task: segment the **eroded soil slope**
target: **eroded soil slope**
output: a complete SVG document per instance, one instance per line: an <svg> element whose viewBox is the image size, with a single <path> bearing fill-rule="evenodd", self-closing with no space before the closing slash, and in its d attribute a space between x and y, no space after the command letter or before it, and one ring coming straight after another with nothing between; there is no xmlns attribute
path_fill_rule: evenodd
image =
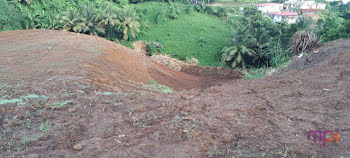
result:
<svg viewBox="0 0 350 158"><path fill-rule="evenodd" d="M64 80L64 81L75 80L83 80L91 82L99 86L119 91L121 90L140 89L140 85L134 83L149 84L150 80L155 80L161 84L165 84L176 90L205 87L212 82L212 79L197 77L175 71L165 66L154 63L145 56L131 49L106 40L98 37L59 31L47 30L28 30L26 31L16 31L2 32L0 35L0 50L1 54L0 59L1 67L0 72L1 78L9 78L12 80L22 80L26 78L42 83Z"/></svg>
<svg viewBox="0 0 350 158"><path fill-rule="evenodd" d="M350 70L350 49L336 49L337 45L326 45L318 50L328 50L333 54L326 59L300 71L292 69L284 73L259 80L237 81L215 86L213 80L193 76L169 70L161 65L154 65L145 58L112 43L99 38L56 31L33 30L0 33L0 72L1 78L0 127L0 149L2 157L163 157L331 157L350 156ZM307 143L307 134L309 130L331 130L339 132L339 142L326 143L323 147L321 142ZM151 90L149 86L140 83L155 79L156 74L167 85L175 84L195 89L167 94ZM135 63L134 67L118 65L121 60ZM53 45L42 46L52 40L62 41ZM346 47L350 46L350 40L339 40ZM120 56L120 48L126 52ZM66 54L48 54L59 52ZM206 88L203 85L214 85Z"/></svg>

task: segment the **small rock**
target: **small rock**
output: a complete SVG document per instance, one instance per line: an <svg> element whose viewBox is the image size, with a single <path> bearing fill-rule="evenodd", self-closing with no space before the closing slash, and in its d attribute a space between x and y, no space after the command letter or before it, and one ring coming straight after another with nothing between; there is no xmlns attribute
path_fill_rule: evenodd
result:
<svg viewBox="0 0 350 158"><path fill-rule="evenodd" d="M203 151L208 151L208 149L206 145L202 144L201 146L200 144L200 150Z"/></svg>
<svg viewBox="0 0 350 158"><path fill-rule="evenodd" d="M47 74L53 74L54 72L54 70L50 69L48 71L47 69Z"/></svg>
<svg viewBox="0 0 350 158"><path fill-rule="evenodd" d="M169 125L168 129L170 130L174 130L175 128L173 125Z"/></svg>
<svg viewBox="0 0 350 158"><path fill-rule="evenodd" d="M0 107L0 113L5 113L6 111L6 110L4 107Z"/></svg>
<svg viewBox="0 0 350 158"><path fill-rule="evenodd" d="M3 121L4 124L8 124L9 122L9 121L6 117Z"/></svg>
<svg viewBox="0 0 350 158"><path fill-rule="evenodd" d="M314 51L315 54L319 53L319 51Z"/></svg>
<svg viewBox="0 0 350 158"><path fill-rule="evenodd" d="M83 149L82 145L79 143L78 143L74 145L73 148L75 150L79 151Z"/></svg>
<svg viewBox="0 0 350 158"><path fill-rule="evenodd" d="M25 157L30 158L39 158L40 157L39 154L35 153L28 155Z"/></svg>
<svg viewBox="0 0 350 158"><path fill-rule="evenodd" d="M113 118L118 119L120 117L120 113L116 112L115 111L112 115Z"/></svg>
<svg viewBox="0 0 350 158"><path fill-rule="evenodd" d="M227 142L231 142L231 136L229 134L225 133L224 134L223 132L222 137L224 141L224 142L229 143Z"/></svg>
<svg viewBox="0 0 350 158"><path fill-rule="evenodd" d="M323 89L323 91L331 92L330 91L330 89L325 89L327 88Z"/></svg>
<svg viewBox="0 0 350 158"><path fill-rule="evenodd" d="M75 113L77 110L77 108L69 108L68 112L71 113Z"/></svg>

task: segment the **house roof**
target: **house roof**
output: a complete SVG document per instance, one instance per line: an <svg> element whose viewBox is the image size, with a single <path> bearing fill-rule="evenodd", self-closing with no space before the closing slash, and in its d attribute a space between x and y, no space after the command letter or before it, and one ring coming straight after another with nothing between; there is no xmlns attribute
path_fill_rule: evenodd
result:
<svg viewBox="0 0 350 158"><path fill-rule="evenodd" d="M297 12L283 11L280 13L282 16L298 16L298 13Z"/></svg>
<svg viewBox="0 0 350 158"><path fill-rule="evenodd" d="M281 3L262 3L258 4L254 4L257 6L271 6L284 5Z"/></svg>
<svg viewBox="0 0 350 158"><path fill-rule="evenodd" d="M299 9L303 12L316 12L320 11L320 9Z"/></svg>
<svg viewBox="0 0 350 158"><path fill-rule="evenodd" d="M273 15L288 16L299 16L297 12L283 11L282 12L276 13L268 13Z"/></svg>

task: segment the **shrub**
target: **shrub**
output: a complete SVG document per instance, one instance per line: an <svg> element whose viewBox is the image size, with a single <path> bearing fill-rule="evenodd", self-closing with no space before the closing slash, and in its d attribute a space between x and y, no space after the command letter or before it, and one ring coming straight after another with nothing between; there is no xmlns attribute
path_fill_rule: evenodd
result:
<svg viewBox="0 0 350 158"><path fill-rule="evenodd" d="M129 0L118 0L118 3L123 6L125 6L129 4Z"/></svg>
<svg viewBox="0 0 350 158"><path fill-rule="evenodd" d="M194 7L191 5L189 6L185 9L186 14L187 13L188 14L192 14L194 10Z"/></svg>
<svg viewBox="0 0 350 158"><path fill-rule="evenodd" d="M166 10L162 9L158 14L156 18L156 23L159 24L165 22L167 18L167 15Z"/></svg>
<svg viewBox="0 0 350 158"><path fill-rule="evenodd" d="M0 31L13 30L17 29L21 29L25 28L24 25L24 16L18 12L17 8L15 8L15 6L6 0L0 0Z"/></svg>
<svg viewBox="0 0 350 158"><path fill-rule="evenodd" d="M310 31L300 31L295 33L292 39L293 54L296 55L307 50L308 49L313 47L317 45L318 44L318 40L317 35Z"/></svg>
<svg viewBox="0 0 350 158"><path fill-rule="evenodd" d="M290 49L286 50L283 49L280 41L276 41L278 42L274 45L268 48L267 53L265 56L268 60L268 66L274 67L277 68L283 67L290 59L291 57L291 53Z"/></svg>
<svg viewBox="0 0 350 158"><path fill-rule="evenodd" d="M180 10L177 5L173 3L168 3L170 4L169 9L169 18L174 19L178 18L179 14L180 14Z"/></svg>
<svg viewBox="0 0 350 158"><path fill-rule="evenodd" d="M210 14L214 15L219 16L219 7L211 6L209 6L208 9L207 13L208 12Z"/></svg>
<svg viewBox="0 0 350 158"><path fill-rule="evenodd" d="M199 3L195 5L194 4L196 11L197 11L201 13L204 13L206 9L206 6L204 2L201 2Z"/></svg>
<svg viewBox="0 0 350 158"><path fill-rule="evenodd" d="M160 53L162 51L163 47L163 45L161 43L157 42L146 42L146 50L147 54L145 55L151 56L156 53Z"/></svg>

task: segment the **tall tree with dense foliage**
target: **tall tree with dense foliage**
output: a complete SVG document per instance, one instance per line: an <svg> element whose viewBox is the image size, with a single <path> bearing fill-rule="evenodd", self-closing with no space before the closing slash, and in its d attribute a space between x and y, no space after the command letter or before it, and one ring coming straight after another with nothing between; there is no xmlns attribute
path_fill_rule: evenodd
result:
<svg viewBox="0 0 350 158"><path fill-rule="evenodd" d="M322 17L318 20L317 35L320 36L321 42L325 42L341 38L349 38L350 36L350 32L349 25L350 27L349 21L350 19L347 19L348 15L350 14L349 9L350 11L350 3L346 4L340 4L337 2L333 3L331 3L331 4L327 10L328 12L326 15Z"/></svg>
<svg viewBox="0 0 350 158"><path fill-rule="evenodd" d="M80 10L81 8L82 18L81 16L80 21L77 25L77 28L78 32L86 33L90 35L94 35L103 34L105 33L105 30L102 24L100 23L103 21L103 17L102 12L98 9L97 8L95 3L89 3L91 4L84 5L79 8Z"/></svg>
<svg viewBox="0 0 350 158"><path fill-rule="evenodd" d="M108 34L108 38L111 38L112 34L112 32L118 30L118 29L121 24L121 20L120 22L119 15L120 9L111 3L107 2L104 2L101 8L103 8L102 13L101 13L103 17L100 23L101 23L101 26L105 27L107 30Z"/></svg>
<svg viewBox="0 0 350 158"><path fill-rule="evenodd" d="M62 30L67 31L71 31L78 32L78 30L77 26L81 18L79 11L78 12L77 8L69 8L68 10L62 13L62 16L60 22L62 25Z"/></svg>
<svg viewBox="0 0 350 158"><path fill-rule="evenodd" d="M133 8L128 6L125 6L122 10L119 16L121 22L121 26L123 30L123 37L125 41L127 41L129 37L129 31L133 38L136 38L135 31L138 32L140 32L140 27L139 18Z"/></svg>
<svg viewBox="0 0 350 158"><path fill-rule="evenodd" d="M232 42L232 46L226 47L223 48L221 56L221 60L228 63L232 68L241 67L245 68L248 63L249 63L248 60L253 58L253 59L257 57L257 53L252 48L256 41L256 40L251 34L249 27L240 25L238 25L239 27L235 30L233 39L231 40Z"/></svg>

